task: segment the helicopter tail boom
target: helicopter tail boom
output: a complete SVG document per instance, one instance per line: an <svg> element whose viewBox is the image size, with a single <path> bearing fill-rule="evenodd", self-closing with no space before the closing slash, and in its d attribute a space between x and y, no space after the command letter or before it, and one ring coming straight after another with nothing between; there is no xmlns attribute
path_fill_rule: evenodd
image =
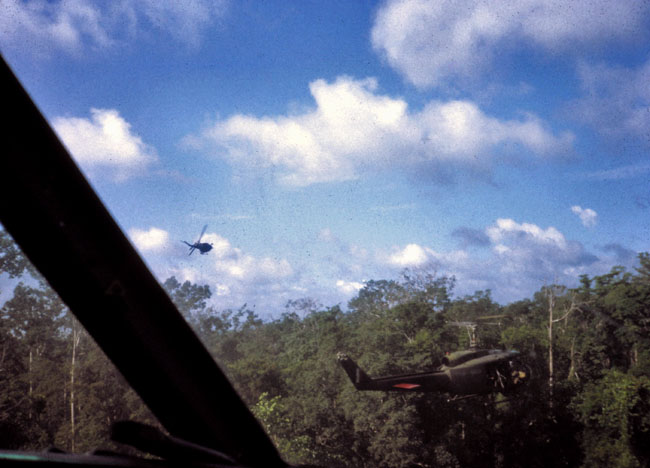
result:
<svg viewBox="0 0 650 468"><path fill-rule="evenodd" d="M191 248L188 255L191 255L196 248L196 246L187 242L188 241L180 241L182 242Z"/></svg>
<svg viewBox="0 0 650 468"><path fill-rule="evenodd" d="M371 378L350 358L346 354L338 353L338 360L357 390L396 391L437 392L444 391L448 391L450 387L449 375L443 371L436 371L413 374L408 374L376 378Z"/></svg>

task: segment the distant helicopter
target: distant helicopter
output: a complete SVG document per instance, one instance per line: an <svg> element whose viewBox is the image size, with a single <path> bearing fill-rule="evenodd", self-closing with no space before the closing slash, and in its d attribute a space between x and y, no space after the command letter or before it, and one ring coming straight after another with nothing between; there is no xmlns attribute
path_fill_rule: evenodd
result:
<svg viewBox="0 0 650 468"><path fill-rule="evenodd" d="M454 321L447 324L466 328L469 336L469 349L449 353L442 358L442 365L433 371L376 378L371 378L351 359L343 353L338 353L338 359L357 390L397 391L416 392L435 392L451 394L449 401L497 393L508 395L519 389L529 381L531 376L531 368L522 360L519 351L478 348L479 341L476 331L478 324L473 321ZM474 320L488 320L501 319L503 315L481 316ZM483 325L500 325L500 322L483 323Z"/></svg>
<svg viewBox="0 0 650 468"><path fill-rule="evenodd" d="M213 247L213 243L200 243L201 239L207 229L207 225L205 225L202 230L200 235L198 239L195 243L191 244L185 241L181 241L190 247L189 254L187 255L191 255L194 251L198 249L202 255L207 254Z"/></svg>

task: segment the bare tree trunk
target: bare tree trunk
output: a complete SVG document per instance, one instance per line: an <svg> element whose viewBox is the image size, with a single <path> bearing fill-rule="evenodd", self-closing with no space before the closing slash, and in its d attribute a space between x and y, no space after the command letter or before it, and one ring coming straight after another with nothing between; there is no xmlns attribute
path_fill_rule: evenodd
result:
<svg viewBox="0 0 650 468"><path fill-rule="evenodd" d="M33 392L33 376L32 372L33 362L33 354L31 346L29 351L28 372L28 394L31 399ZM32 419L32 411L31 413L32 404L30 403L28 414L28 419Z"/></svg>
<svg viewBox="0 0 650 468"><path fill-rule="evenodd" d="M29 386L28 393L30 397L32 396L33 392L33 380L32 375L33 357L33 353L31 348L30 347L29 354L28 372L29 378Z"/></svg>
<svg viewBox="0 0 650 468"><path fill-rule="evenodd" d="M577 376L575 368L575 342L576 338L574 337L573 337L571 342L570 355L570 365L568 374L567 379L569 380L573 380L573 378Z"/></svg>
<svg viewBox="0 0 650 468"><path fill-rule="evenodd" d="M2 357L0 359L0 372L4 370L4 363L6 355L6 353L7 343L3 343Z"/></svg>
<svg viewBox="0 0 650 468"><path fill-rule="evenodd" d="M549 308L548 311L549 315L548 336L549 345L548 354L548 366L549 376L548 380L549 394L549 408L553 408L554 371L553 358L553 311L555 304L555 296L551 286L547 291Z"/></svg>
<svg viewBox="0 0 650 468"><path fill-rule="evenodd" d="M70 441L71 452L75 453L75 436L76 432L75 423L75 370L77 349L81 336L80 332L73 323L72 332L72 350L70 374L70 432L71 430Z"/></svg>

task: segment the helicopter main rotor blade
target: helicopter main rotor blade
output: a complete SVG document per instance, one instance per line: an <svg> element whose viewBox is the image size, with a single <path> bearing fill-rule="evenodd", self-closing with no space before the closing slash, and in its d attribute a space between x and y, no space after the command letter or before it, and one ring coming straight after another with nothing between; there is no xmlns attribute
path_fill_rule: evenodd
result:
<svg viewBox="0 0 650 468"><path fill-rule="evenodd" d="M198 244L201 241L202 237L204 234L207 228L207 223L203 228L199 237L196 243L194 244Z"/></svg>

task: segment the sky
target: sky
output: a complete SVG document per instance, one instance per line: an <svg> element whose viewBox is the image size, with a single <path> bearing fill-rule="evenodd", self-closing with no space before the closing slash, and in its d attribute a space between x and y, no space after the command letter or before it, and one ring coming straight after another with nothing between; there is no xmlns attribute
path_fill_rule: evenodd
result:
<svg viewBox="0 0 650 468"><path fill-rule="evenodd" d="M263 317L277 316L289 301L308 297L325 306L345 305L368 280L398 279L405 270L455 277L455 297L487 289L502 304L530 297L547 283L577 286L579 275L602 275L618 264L633 269L638 253L650 250L650 2L525 0L519 1L316 1L144 0L3 0L0 4L0 50L143 258L161 281L171 276L210 286L217 309L249 307ZM190 255L182 240L195 242L205 224L207 229L202 241L214 244L208 255Z"/></svg>

